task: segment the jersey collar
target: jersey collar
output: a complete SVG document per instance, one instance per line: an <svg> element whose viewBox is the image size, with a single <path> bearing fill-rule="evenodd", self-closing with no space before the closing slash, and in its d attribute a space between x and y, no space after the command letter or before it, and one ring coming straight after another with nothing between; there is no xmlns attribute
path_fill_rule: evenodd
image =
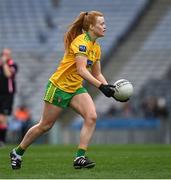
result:
<svg viewBox="0 0 171 180"><path fill-rule="evenodd" d="M91 38L90 34L87 32L85 32L86 35L88 40L92 41L90 42L94 42L96 41L92 39L94 38Z"/></svg>

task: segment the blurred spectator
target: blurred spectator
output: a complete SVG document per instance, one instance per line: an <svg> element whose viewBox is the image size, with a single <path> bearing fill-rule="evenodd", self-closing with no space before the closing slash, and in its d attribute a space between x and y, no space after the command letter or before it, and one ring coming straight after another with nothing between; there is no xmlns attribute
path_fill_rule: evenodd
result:
<svg viewBox="0 0 171 180"><path fill-rule="evenodd" d="M16 109L13 114L13 115L10 119L8 124L9 134L13 137L13 141L11 142L16 143L17 143L22 139L26 132L32 125L32 119L31 114L29 109L26 105L22 104L24 105L21 105L17 108Z"/></svg>
<svg viewBox="0 0 171 180"><path fill-rule="evenodd" d="M134 111L129 101L124 103L123 102L122 107L121 116L125 118L130 118L134 116L134 114L135 116Z"/></svg>
<svg viewBox="0 0 171 180"><path fill-rule="evenodd" d="M20 141L21 137L21 122L17 119L12 116L12 117L9 118L8 123L8 142L13 143L18 143Z"/></svg>
<svg viewBox="0 0 171 180"><path fill-rule="evenodd" d="M110 118L118 116L118 114L119 112L117 107L113 105L107 110L107 111L104 115L103 113L104 118L106 116Z"/></svg>
<svg viewBox="0 0 171 180"><path fill-rule="evenodd" d="M170 127L169 116L169 112L168 108L166 104L166 99L162 97L152 97L154 96L146 98L143 102L142 107L145 118L155 118L160 120L160 142L163 143L170 143Z"/></svg>
<svg viewBox="0 0 171 180"><path fill-rule="evenodd" d="M168 107L167 107L165 98L161 97L159 98L158 98L157 102L156 117L158 117L158 118L163 120L167 120L169 116L169 112Z"/></svg>
<svg viewBox="0 0 171 180"><path fill-rule="evenodd" d="M152 96L153 97L148 97L143 100L142 104L142 108L143 114L145 118L154 118L156 117L157 109L157 98Z"/></svg>
<svg viewBox="0 0 171 180"><path fill-rule="evenodd" d="M0 56L0 146L4 144L6 139L7 125L7 116L11 114L13 105L14 95L16 91L15 75L16 75L17 70L17 66L14 62L11 56L11 50L6 48L4 48Z"/></svg>
<svg viewBox="0 0 171 180"><path fill-rule="evenodd" d="M110 118L114 118L118 117L127 118L133 117L135 115L134 112L134 111L130 103L131 102L124 102L126 103L121 103L117 105L112 105L108 110L103 116L106 116Z"/></svg>
<svg viewBox="0 0 171 180"><path fill-rule="evenodd" d="M168 108L166 104L166 99L162 97L158 98L157 102L157 106L156 117L160 119L160 141L163 143L169 144L170 142L170 128L171 130L169 119L169 112Z"/></svg>
<svg viewBox="0 0 171 180"><path fill-rule="evenodd" d="M21 134L21 138L23 137L28 129L29 127L30 129L31 121L31 116L30 111L26 105L22 105L20 106L15 110L14 115L14 121L18 121L21 125L21 129L20 130Z"/></svg>

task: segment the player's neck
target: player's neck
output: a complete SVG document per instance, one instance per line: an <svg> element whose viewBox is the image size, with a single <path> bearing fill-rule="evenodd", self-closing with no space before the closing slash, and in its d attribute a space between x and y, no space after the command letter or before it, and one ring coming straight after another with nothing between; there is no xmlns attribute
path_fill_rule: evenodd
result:
<svg viewBox="0 0 171 180"><path fill-rule="evenodd" d="M90 40L93 42L95 42L97 38L97 37L93 32L89 31L88 30L87 35L88 35Z"/></svg>

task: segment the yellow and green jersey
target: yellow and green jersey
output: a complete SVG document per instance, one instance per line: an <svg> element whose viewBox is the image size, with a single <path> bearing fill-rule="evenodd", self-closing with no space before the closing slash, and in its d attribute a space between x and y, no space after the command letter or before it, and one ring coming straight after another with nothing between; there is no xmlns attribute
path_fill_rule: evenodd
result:
<svg viewBox="0 0 171 180"><path fill-rule="evenodd" d="M69 49L67 53L65 53L63 58L60 64L55 73L51 76L49 80L56 86L62 90L69 93L73 93L82 86L83 78L77 73L76 64L75 58L77 54L81 54L85 56L87 56L87 69L90 70L92 65L97 61L100 60L101 54L101 52L100 45L96 42L91 41L91 39L88 33L83 33L75 38L71 44Z"/></svg>

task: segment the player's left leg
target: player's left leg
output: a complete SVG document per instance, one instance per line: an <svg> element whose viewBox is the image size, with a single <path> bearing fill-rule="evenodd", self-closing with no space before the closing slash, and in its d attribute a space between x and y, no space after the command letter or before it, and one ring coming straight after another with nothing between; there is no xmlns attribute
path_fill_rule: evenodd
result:
<svg viewBox="0 0 171 180"><path fill-rule="evenodd" d="M93 101L91 97L88 93L83 93L74 96L71 101L70 106L75 110L84 118L84 122L80 133L80 142L79 144L77 153L76 158L74 161L74 167L79 169L82 168L91 168L95 166L95 162L90 161L86 156L85 158L85 152L87 149L89 143L94 132L96 121L97 116L95 106Z"/></svg>
<svg viewBox="0 0 171 180"><path fill-rule="evenodd" d="M48 131L53 126L62 110L63 109L59 107L49 103L45 101L42 115L40 121L28 130L23 139L19 145L19 146L12 150L10 154L11 164L12 169L19 169L21 168L22 158L23 155L25 150L39 137L44 133Z"/></svg>

